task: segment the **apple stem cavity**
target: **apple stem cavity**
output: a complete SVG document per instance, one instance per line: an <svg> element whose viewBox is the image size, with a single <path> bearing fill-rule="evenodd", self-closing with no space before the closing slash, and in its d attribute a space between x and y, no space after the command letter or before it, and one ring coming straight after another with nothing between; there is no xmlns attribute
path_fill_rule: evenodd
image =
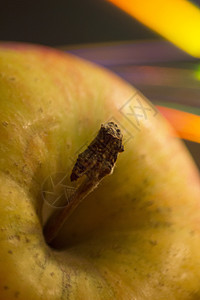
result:
<svg viewBox="0 0 200 300"><path fill-rule="evenodd" d="M75 192L68 201L68 204L60 211L55 211L50 217L44 227L44 235L46 242L50 245L57 236L66 221L72 213L85 197L93 191L98 185L101 180L107 175L112 174L117 158L119 152L123 152L124 148L122 144L122 140L123 136L117 124L113 122L109 122L105 124L102 124L100 129L97 135L85 151L78 155L77 161L74 166L70 177L71 181L75 181L80 178L84 175L87 175Z"/></svg>

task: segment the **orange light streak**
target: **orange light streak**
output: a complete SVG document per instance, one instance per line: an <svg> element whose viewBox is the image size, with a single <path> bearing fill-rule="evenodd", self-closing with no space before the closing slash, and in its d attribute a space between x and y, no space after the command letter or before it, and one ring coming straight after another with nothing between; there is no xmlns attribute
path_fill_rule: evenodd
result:
<svg viewBox="0 0 200 300"><path fill-rule="evenodd" d="M178 135L180 137L184 139L199 143L200 143L200 116L182 111L165 107L156 105L157 108L160 112L171 124L174 128Z"/></svg>

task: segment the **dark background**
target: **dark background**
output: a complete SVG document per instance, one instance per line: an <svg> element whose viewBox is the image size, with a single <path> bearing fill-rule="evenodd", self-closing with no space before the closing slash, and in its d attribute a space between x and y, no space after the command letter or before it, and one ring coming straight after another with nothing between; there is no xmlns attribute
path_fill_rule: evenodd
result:
<svg viewBox="0 0 200 300"><path fill-rule="evenodd" d="M113 5L103 0L43 0L39 1L9 0L3 0L0 6L0 40L20 41L27 42L36 43L53 46L86 43L114 41L142 39L158 39L160 37L125 13Z"/></svg>
<svg viewBox="0 0 200 300"><path fill-rule="evenodd" d="M103 0L37 0L33 1L23 0L2 0L0 7L0 40L20 41L27 42L36 43L53 46L87 43L129 40L154 39L162 39L156 34L113 5ZM193 3L200 5L200 0L194 0Z"/></svg>
<svg viewBox="0 0 200 300"><path fill-rule="evenodd" d="M43 44L53 46L85 43L100 42L141 39L160 39L160 37L134 19L123 12L113 5L103 0L37 0L33 1L21 0L2 0L0 7L0 40L21 41ZM200 4L200 0L195 0L193 3Z"/></svg>

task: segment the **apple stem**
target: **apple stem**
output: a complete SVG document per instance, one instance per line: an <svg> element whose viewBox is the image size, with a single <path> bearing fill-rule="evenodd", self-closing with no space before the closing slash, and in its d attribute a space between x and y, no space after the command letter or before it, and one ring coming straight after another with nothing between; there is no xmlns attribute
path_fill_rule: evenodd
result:
<svg viewBox="0 0 200 300"><path fill-rule="evenodd" d="M77 160L74 166L70 177L71 181L75 181L84 175L86 175L86 177L69 200L67 205L60 211L55 211L50 217L45 225L43 230L45 239L48 244L51 244L56 237L66 221L72 213L85 197L95 189L98 185L101 180L107 175L112 174L115 163L119 152L123 152L124 148L122 144L122 139L123 137L119 128L114 122L109 122L103 125L103 123L95 139L91 143L86 150L79 155Z"/></svg>

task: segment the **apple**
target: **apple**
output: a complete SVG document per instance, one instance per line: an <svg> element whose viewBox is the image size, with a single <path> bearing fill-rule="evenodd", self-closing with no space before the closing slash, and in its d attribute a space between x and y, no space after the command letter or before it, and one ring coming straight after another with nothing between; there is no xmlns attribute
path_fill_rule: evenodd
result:
<svg viewBox="0 0 200 300"><path fill-rule="evenodd" d="M133 87L108 71L73 56L46 47L14 43L0 43L0 152L1 179L0 214L0 299L59 300L63 299L76 300L167 300L200 300L200 186L199 173L189 154L179 139L173 136L173 130L145 97ZM68 179L78 155L93 139L101 124L108 121L112 121L118 124L123 134L124 152L119 155L113 174L106 177L93 192L89 194L68 219L55 241L54 248L46 244L43 232L43 228L48 212L44 210L45 205L55 210L63 208L52 204L51 200L70 188L77 189ZM61 186L57 182L59 175L63 180Z"/></svg>

